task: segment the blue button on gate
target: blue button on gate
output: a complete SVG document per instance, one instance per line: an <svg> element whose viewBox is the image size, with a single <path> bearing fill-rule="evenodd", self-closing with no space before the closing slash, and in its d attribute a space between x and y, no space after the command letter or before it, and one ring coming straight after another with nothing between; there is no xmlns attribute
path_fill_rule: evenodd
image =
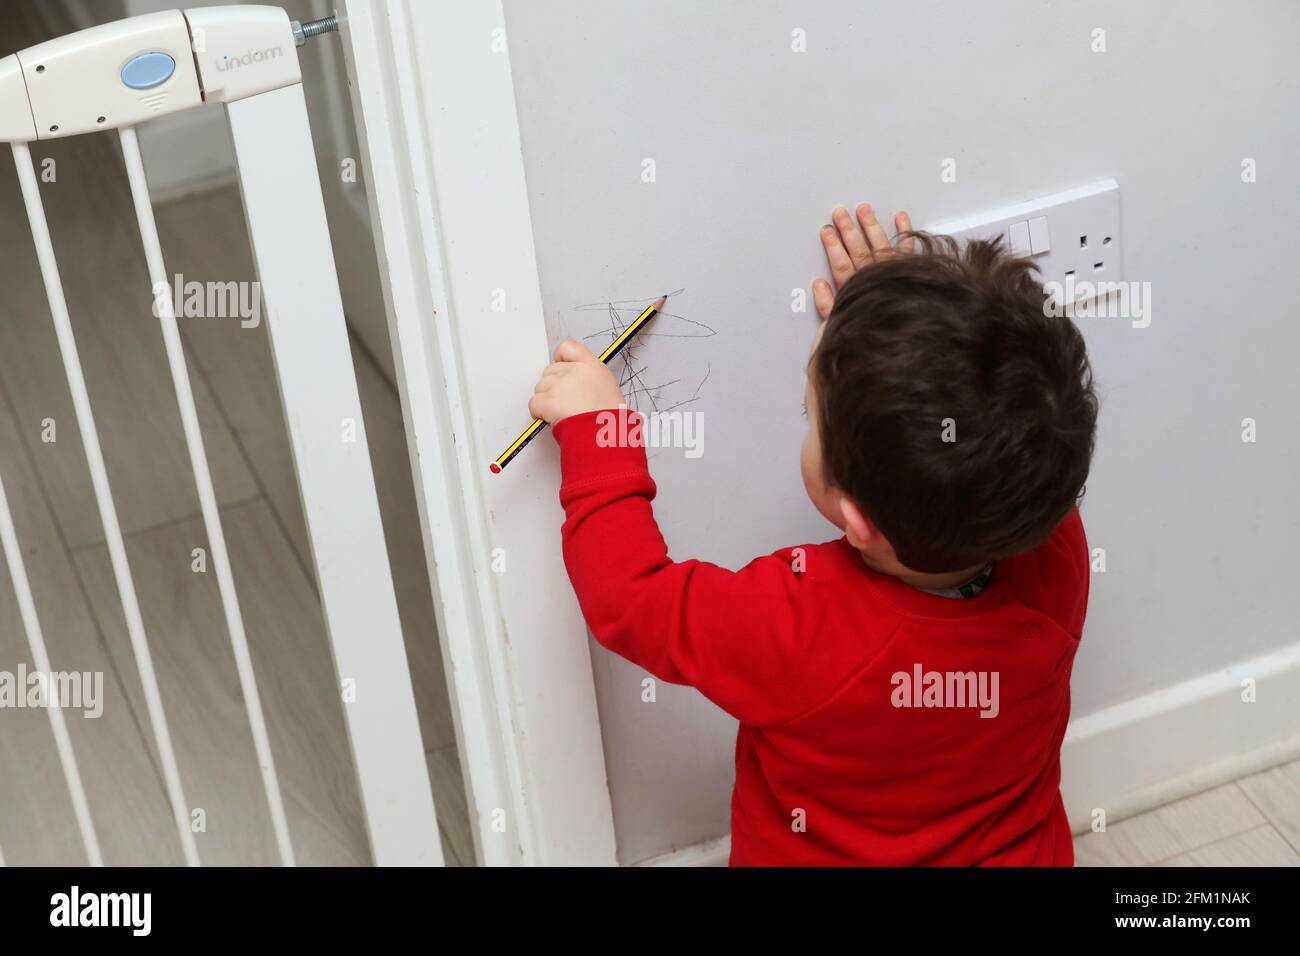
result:
<svg viewBox="0 0 1300 956"><path fill-rule="evenodd" d="M122 68L121 77L124 84L131 89L142 90L154 88L167 81L175 72L176 62L171 55L160 52L150 52L134 57Z"/></svg>

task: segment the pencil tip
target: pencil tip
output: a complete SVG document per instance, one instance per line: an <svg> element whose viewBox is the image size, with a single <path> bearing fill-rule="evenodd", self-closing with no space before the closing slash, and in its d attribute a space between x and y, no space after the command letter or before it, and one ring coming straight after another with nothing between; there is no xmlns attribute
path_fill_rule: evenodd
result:
<svg viewBox="0 0 1300 956"><path fill-rule="evenodd" d="M654 304L654 308L657 310L661 309L666 302L669 295L664 294Z"/></svg>

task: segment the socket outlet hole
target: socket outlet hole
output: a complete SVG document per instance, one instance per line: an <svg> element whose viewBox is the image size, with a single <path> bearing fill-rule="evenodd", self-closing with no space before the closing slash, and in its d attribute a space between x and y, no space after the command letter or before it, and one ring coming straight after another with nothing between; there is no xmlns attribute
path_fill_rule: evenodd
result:
<svg viewBox="0 0 1300 956"><path fill-rule="evenodd" d="M1104 271L1104 261L1099 261L1094 263L1093 268L1094 271Z"/></svg>
<svg viewBox="0 0 1300 956"><path fill-rule="evenodd" d="M1075 270L1071 269L1073 270L1067 270L1065 274L1067 276L1071 276L1075 274Z"/></svg>
<svg viewBox="0 0 1300 956"><path fill-rule="evenodd" d="M1087 236L1086 234L1080 236L1079 240L1080 248L1085 249L1088 247Z"/></svg>
<svg viewBox="0 0 1300 956"><path fill-rule="evenodd" d="M1112 237L1107 236L1103 238L1102 245L1105 246L1109 246L1112 241Z"/></svg>

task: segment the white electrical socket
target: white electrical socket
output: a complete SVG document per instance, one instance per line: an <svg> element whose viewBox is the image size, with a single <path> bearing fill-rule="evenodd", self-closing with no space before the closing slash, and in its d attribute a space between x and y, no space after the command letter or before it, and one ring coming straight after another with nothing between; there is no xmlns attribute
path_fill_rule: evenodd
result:
<svg viewBox="0 0 1300 956"><path fill-rule="evenodd" d="M1097 284L1122 282L1122 247L1120 234L1119 187L1115 179L1106 179L1086 186L926 227L928 232L953 236L959 240L1002 238L1009 250L1029 258L1039 270L1043 281L1058 300L1077 304L1097 295Z"/></svg>

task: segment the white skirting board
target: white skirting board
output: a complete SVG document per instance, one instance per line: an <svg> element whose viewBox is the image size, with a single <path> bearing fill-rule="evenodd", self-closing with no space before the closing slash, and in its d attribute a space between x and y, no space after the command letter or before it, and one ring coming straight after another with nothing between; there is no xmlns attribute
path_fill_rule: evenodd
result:
<svg viewBox="0 0 1300 956"><path fill-rule="evenodd" d="M1300 757L1300 644L1293 645L1072 720L1062 750L1062 792L1073 832L1077 834L1091 829L1094 808L1104 808L1108 824ZM635 864L641 866L716 866L728 863L730 836L687 847ZM1254 680L1255 703L1243 702L1243 680Z"/></svg>
<svg viewBox="0 0 1300 956"><path fill-rule="evenodd" d="M1062 752L1062 790L1071 825L1076 834L1090 829L1093 809L1103 808L1110 823L1300 756L1300 644L1293 645L1178 684L1071 721ZM1244 680L1254 680L1255 703L1242 701Z"/></svg>

